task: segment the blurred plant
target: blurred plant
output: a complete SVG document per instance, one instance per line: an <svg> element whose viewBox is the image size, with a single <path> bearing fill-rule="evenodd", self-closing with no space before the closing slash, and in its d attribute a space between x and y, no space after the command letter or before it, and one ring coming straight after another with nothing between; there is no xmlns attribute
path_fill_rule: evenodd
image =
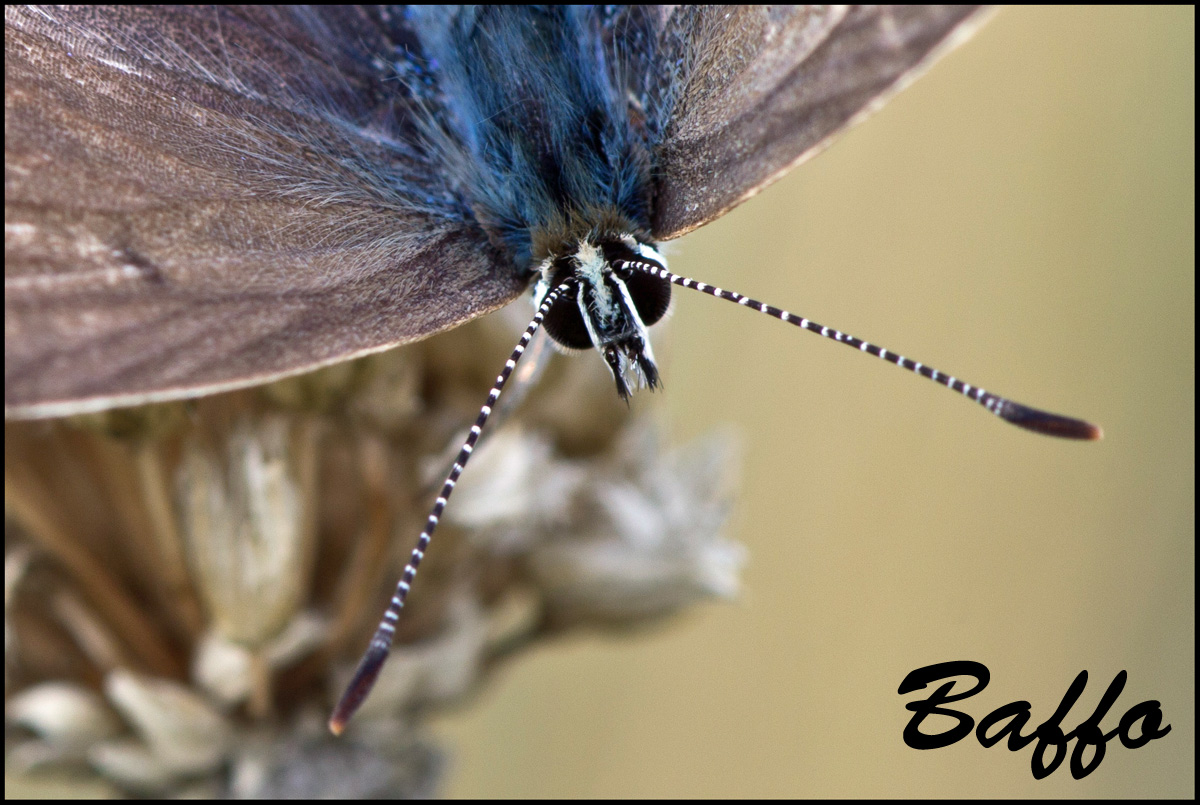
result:
<svg viewBox="0 0 1200 805"><path fill-rule="evenodd" d="M513 337L513 310L416 344L257 389L64 420L5 423L6 531L5 602L6 766L11 784L69 784L68 793L266 797L420 796L434 794L445 763L421 727L427 715L477 689L494 666L537 640L585 627L623 628L652 622L705 598L733 596L744 552L719 536L731 503L729 440L709 438L678 452L663 452L651 425L618 401L598 360L529 360L525 379L503 397L495 421L459 485L399 625L396 648L371 698L342 739L324 729L329 709L373 629L439 485Z"/></svg>

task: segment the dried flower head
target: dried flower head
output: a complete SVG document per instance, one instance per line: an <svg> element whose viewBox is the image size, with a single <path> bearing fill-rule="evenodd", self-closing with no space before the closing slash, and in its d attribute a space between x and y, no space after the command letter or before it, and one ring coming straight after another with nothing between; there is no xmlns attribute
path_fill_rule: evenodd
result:
<svg viewBox="0 0 1200 805"><path fill-rule="evenodd" d="M493 666L545 635L588 626L627 626L657 620L703 599L736 593L742 550L719 536L731 502L728 438L665 452L650 424L616 400L600 363L529 357L459 488L401 621L393 657L352 729L336 740L323 727L328 710L378 617L443 475L493 376L520 311L505 311L425 342L252 390L65 420L6 423L6 711L8 768L25 781L71 779L73 789L145 795L360 797L433 794L444 762L421 728L427 714L473 690Z"/></svg>

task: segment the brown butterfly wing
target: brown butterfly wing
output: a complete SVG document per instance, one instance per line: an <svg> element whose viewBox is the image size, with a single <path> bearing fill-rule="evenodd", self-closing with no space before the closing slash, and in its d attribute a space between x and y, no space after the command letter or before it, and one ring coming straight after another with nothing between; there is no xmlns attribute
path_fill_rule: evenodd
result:
<svg viewBox="0 0 1200 805"><path fill-rule="evenodd" d="M188 395L255 383L419 338L505 304L525 285L466 214L457 217L394 197L392 181L423 189L439 187L438 166L423 160L405 126L414 116L396 82L383 88L370 57L397 50L404 22L352 7L74 8L6 10L6 415L51 415ZM973 10L933 7L833 10L809 7L646 10L642 14L656 41L644 70L657 86L654 229L659 238L673 238L712 219L762 188L880 103L978 18Z"/></svg>
<svg viewBox="0 0 1200 805"><path fill-rule="evenodd" d="M660 36L658 63L660 69L662 137L655 150L657 185L653 221L654 236L663 240L675 238L722 215L828 145L832 137L880 107L942 53L966 37L987 16L972 6L704 6L680 8L666 20Z"/></svg>
<svg viewBox="0 0 1200 805"><path fill-rule="evenodd" d="M185 396L261 382L417 339L502 306L517 296L525 284L474 225L397 201L386 183L396 176L418 183L434 170L394 143L380 144L374 119L404 120L403 98L374 86L371 74L356 71L355 48L382 47L378 26L351 11L326 10L302 18L282 9L155 9L88 7L18 10L9 7L5 27L5 407L8 416L48 416Z"/></svg>

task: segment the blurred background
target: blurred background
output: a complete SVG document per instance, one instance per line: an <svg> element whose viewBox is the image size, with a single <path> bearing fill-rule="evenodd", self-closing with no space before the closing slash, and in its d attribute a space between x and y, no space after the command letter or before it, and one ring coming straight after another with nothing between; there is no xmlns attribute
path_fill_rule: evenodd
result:
<svg viewBox="0 0 1200 805"><path fill-rule="evenodd" d="M1194 796L1194 9L1003 9L979 34L834 147L736 210L670 247L671 268L858 335L1017 400L1098 422L1106 432L1102 443L1066 443L1021 432L938 387L850 350L700 294L677 291L673 320L660 336L666 393L640 396L679 442L732 425L744 443L741 499L732 534L751 551L740 601L704 607L658 631L626 639L575 639L543 650L503 671L481 699L437 726L455 752L448 794L461 797L1044 796ZM1031 750L983 749L972 737L946 749L918 753L900 741L907 714L896 688L911 669L960 658L988 665L992 684L963 707L976 719L1011 700L1031 701L1035 724L1050 716L1079 670L1090 674L1087 690L1064 724L1069 730L1089 715L1117 671L1128 670L1129 682L1102 727L1112 730L1125 710L1146 699L1160 700L1171 734L1135 751L1113 741L1099 770L1076 782L1065 766L1041 782L1030 775Z"/></svg>

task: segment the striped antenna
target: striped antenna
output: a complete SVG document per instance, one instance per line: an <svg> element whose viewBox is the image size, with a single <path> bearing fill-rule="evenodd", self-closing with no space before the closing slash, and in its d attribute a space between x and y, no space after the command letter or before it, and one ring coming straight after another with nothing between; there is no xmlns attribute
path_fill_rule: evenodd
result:
<svg viewBox="0 0 1200 805"><path fill-rule="evenodd" d="M674 274L656 263L640 261L622 261L622 267L641 271L686 288L693 288L718 298L734 302L880 358L960 393L1005 420L1020 427L1046 435L1077 440L1097 440L1103 437L1101 428L1088 422L1051 413L1020 404L959 380L955 377L855 337L736 293Z"/></svg>
<svg viewBox="0 0 1200 805"><path fill-rule="evenodd" d="M575 280L568 280L548 293L498 376L447 477L378 627L351 680L336 706L328 723L330 730L336 735L340 735L351 718L370 692L389 653L394 636L396 623L413 583L415 576L451 494L475 447L482 431L509 378L550 308L561 296L574 288Z"/></svg>

